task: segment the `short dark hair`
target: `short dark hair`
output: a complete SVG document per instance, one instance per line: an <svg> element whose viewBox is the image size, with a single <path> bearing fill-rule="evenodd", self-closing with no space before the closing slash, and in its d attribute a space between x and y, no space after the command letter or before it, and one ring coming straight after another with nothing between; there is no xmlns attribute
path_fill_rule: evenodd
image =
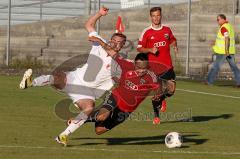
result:
<svg viewBox="0 0 240 159"><path fill-rule="evenodd" d="M138 53L135 58L135 61L139 60L144 61L148 61L148 54L146 53Z"/></svg>
<svg viewBox="0 0 240 159"><path fill-rule="evenodd" d="M218 18L219 17L222 19L226 20L226 15L222 14L218 14Z"/></svg>
<svg viewBox="0 0 240 159"><path fill-rule="evenodd" d="M161 15L162 10L161 7L152 7L150 10L150 16L152 12L159 11Z"/></svg>
<svg viewBox="0 0 240 159"><path fill-rule="evenodd" d="M124 41L125 43L127 39L126 35L125 35L121 33L114 33L111 38L111 39L116 36L120 37L124 39Z"/></svg>

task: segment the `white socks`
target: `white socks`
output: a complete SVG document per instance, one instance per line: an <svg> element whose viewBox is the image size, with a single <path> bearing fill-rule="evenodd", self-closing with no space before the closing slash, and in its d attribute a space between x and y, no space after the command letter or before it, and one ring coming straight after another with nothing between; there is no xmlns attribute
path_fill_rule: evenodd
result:
<svg viewBox="0 0 240 159"><path fill-rule="evenodd" d="M42 75L38 77L33 80L32 85L35 86L43 86L50 85L54 84L54 77L51 75Z"/></svg>
<svg viewBox="0 0 240 159"><path fill-rule="evenodd" d="M78 116L74 118L76 119L72 120L71 124L64 130L66 131L64 131L59 135L67 135L67 136L74 132L75 131L82 125L84 124L84 123L88 118L88 117L84 112L80 112Z"/></svg>

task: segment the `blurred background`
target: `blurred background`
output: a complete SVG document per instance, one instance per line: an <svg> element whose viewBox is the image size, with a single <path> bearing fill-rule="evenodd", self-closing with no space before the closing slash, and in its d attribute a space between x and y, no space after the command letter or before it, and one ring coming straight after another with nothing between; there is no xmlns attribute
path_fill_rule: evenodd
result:
<svg viewBox="0 0 240 159"><path fill-rule="evenodd" d="M107 17L103 17L97 27L98 30L104 38L109 39L111 34L115 32L116 23L118 16L121 16L125 29L125 33L129 39L123 51L128 52L129 59L136 55L136 48L138 39L143 29L150 25L149 14L149 9L154 6L161 6L163 11L163 17L162 24L170 27L178 41L179 53L176 57L173 53L172 57L178 77L185 77L197 79L204 79L208 72L213 60L211 44L215 39L218 27L217 20L217 14L222 13L226 15L228 20L235 27L236 45L237 53L240 51L240 29L239 0L142 0L43 0L0 0L0 73L18 73L27 68L31 67L39 72L48 72L59 66L66 65L77 66L85 60L91 47L87 39L88 35L84 28L84 24L89 16L97 11L101 5L110 8L110 13ZM218 78L223 79L231 80L233 75L227 63L221 69ZM236 58L239 67L240 56L236 54Z"/></svg>

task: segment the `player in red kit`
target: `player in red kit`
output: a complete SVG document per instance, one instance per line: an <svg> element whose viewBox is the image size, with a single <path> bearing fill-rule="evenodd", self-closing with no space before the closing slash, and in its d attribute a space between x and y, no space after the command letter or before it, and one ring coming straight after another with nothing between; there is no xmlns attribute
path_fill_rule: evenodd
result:
<svg viewBox="0 0 240 159"><path fill-rule="evenodd" d="M154 108L155 116L154 120L154 124L158 124L160 123L159 112L159 107L163 113L166 109L166 103L165 98L172 96L174 94L176 85L175 78L175 71L174 73L170 52L170 45L173 45L173 47L176 54L178 51L176 39L173 34L170 28L161 24L161 20L162 16L161 11L161 7L153 7L150 11L150 15L152 23L151 26L150 26L143 30L143 31L140 38L139 39L137 50L140 52L146 53L148 54L150 69L152 71L158 76L158 78L166 88L163 95L159 98L157 99L153 99L152 102ZM162 66L164 65L167 69L167 72Z"/></svg>
<svg viewBox="0 0 240 159"><path fill-rule="evenodd" d="M126 120L133 111L135 111L140 104L149 94L153 90L155 91L155 95L161 94L161 84L158 83L156 75L152 72L148 70L148 58L147 54L143 53L139 53L135 58L134 62L121 58L117 53L112 50L107 49L104 45L107 45L99 39L95 37L89 38L92 41L96 41L101 44L106 49L108 53L120 66L122 70L122 73L119 81L120 81L117 87L113 89L111 94L107 96L104 102L101 107L92 114L88 121L91 122L95 122L95 132L99 135L111 129Z"/></svg>

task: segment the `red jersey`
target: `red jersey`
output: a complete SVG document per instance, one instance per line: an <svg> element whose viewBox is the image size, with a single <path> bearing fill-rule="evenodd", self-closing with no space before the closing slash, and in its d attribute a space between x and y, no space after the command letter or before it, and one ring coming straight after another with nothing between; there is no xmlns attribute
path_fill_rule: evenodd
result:
<svg viewBox="0 0 240 159"><path fill-rule="evenodd" d="M170 44L174 41L176 41L176 39L173 34L170 28L165 26L161 26L161 28L157 29L156 29L151 26L150 26L143 31L138 43L138 48L142 47L147 48L151 48L155 47L158 48L159 54L157 54L149 53L149 62L150 68L154 73L158 75L163 73L163 69L162 71L163 66L168 70L172 68L173 68L170 52Z"/></svg>
<svg viewBox="0 0 240 159"><path fill-rule="evenodd" d="M138 76L135 70L133 62L124 59L119 56L118 55L115 59L116 61L120 66L122 70L121 78L120 79L119 86L112 90L112 93L115 100L119 109L125 112L133 112L143 100L147 97L151 90L159 88L158 87L156 75L153 72L149 71L143 76Z"/></svg>

